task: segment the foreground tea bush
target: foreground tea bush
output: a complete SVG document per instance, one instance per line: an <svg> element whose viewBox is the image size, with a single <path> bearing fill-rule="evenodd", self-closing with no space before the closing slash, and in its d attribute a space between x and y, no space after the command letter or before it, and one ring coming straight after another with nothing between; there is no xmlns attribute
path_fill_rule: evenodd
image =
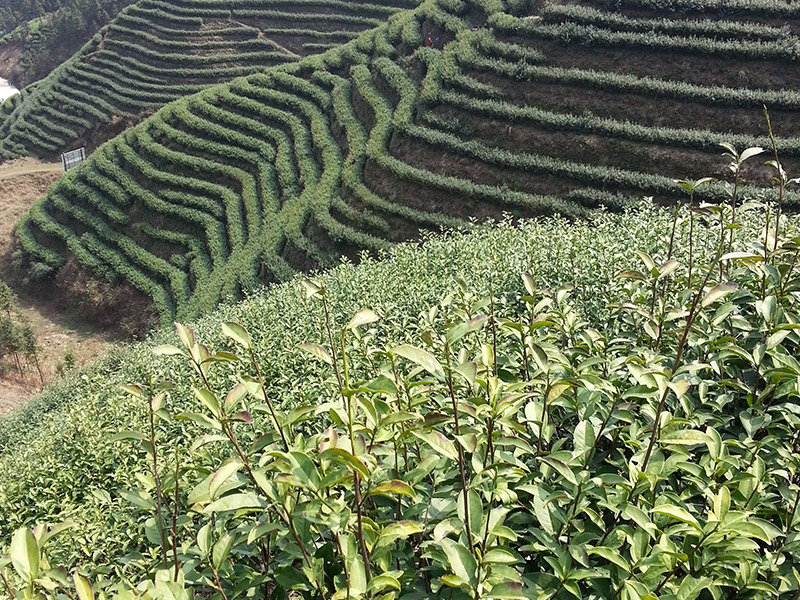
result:
<svg viewBox="0 0 800 600"><path fill-rule="evenodd" d="M780 215L783 208L739 199L739 166L759 149L739 154L727 147L735 182L725 187L734 206L694 206L694 193L710 181L683 182L691 208L666 211L648 207L619 216L599 214L588 224L549 219L435 238L422 248L400 247L388 262L343 266L317 279L286 285L208 319L193 329L179 324L176 338L158 334L154 353L136 346L50 393L50 413L33 425L23 412L0 426L0 509L8 553L0 562L0 583L8 596L189 598L193 596L295 598L599 598L794 597L798 592L798 403L797 322L799 234L795 219ZM790 183L776 160L779 194Z"/></svg>
<svg viewBox="0 0 800 600"><path fill-rule="evenodd" d="M147 407L144 427L113 436L124 454L140 446L147 457L136 477L140 488L123 494L142 514L150 550L129 564L124 580L102 567L84 575L52 569L43 552L59 528L19 529L12 538L5 576L9 595L28 597L40 590L63 596L74 585L77 596L172 598L249 596L279 598L601 598L792 597L800 590L798 530L798 442L800 364L796 362L799 232L758 204L739 207L737 219L764 225L763 237L739 244L728 212L710 205L673 223L699 234L677 261L673 238L652 252L638 251L635 268L620 270L601 284L540 288L535 270L522 274L517 298L473 295L462 281L445 300L406 321L406 315L362 308L345 321L332 317L325 282L305 280L306 296L317 305L316 335L299 347L315 371L313 401L275 403L249 332L234 322L223 323L224 349L207 348L191 328L178 325L179 343L154 348L166 370L187 367L195 374L178 384L157 378L124 387L135 404ZM176 419L198 433L191 446L176 446L168 432ZM586 291L603 298L606 308L594 309ZM410 329L413 344L397 339L403 328Z"/></svg>

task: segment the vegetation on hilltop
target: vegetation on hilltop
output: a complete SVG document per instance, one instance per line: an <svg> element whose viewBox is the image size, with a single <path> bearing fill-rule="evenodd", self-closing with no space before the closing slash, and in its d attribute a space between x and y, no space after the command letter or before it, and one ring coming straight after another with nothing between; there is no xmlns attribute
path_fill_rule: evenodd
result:
<svg viewBox="0 0 800 600"><path fill-rule="evenodd" d="M418 0L394 0L374 3L351 0L306 0L298 3L281 0L238 1L183 0L177 3L158 0L139 0L119 14L73 57L23 97L8 105L6 118L0 115L0 160L25 155L48 157L80 145L92 149L144 118L168 102L198 91L211 84L262 71L269 66L292 62L351 40L362 31L379 25L397 10L414 7Z"/></svg>
<svg viewBox="0 0 800 600"><path fill-rule="evenodd" d="M775 217L776 208L749 201L731 210L709 205L675 212L646 206L623 215L597 214L590 223L548 219L435 238L422 247L400 246L389 261L342 266L317 279L287 284L209 317L192 330L179 326L179 340L162 333L42 397L53 412L29 423L24 412L0 426L2 479L0 503L11 521L0 525L14 560L4 572L21 597L43 586L89 594L123 598L257 597L286 598L677 598L765 598L800 591L794 564L798 562L798 424L797 302L800 280L795 269L800 230L795 218ZM53 566L81 567L70 579ZM71 523L29 532L35 523Z"/></svg>
<svg viewBox="0 0 800 600"><path fill-rule="evenodd" d="M7 54L15 55L6 64L7 68L0 74L21 88L41 79L82 47L91 37L116 16L121 9L130 4L132 0L62 0L54 1L26 0L22 2L12 0L0 6L0 55Z"/></svg>
<svg viewBox="0 0 800 600"><path fill-rule="evenodd" d="M775 142L789 169L795 166L800 150L793 116L800 102L792 25L797 14L770 3L743 7L729 20L710 20L711 3L695 2L678 18L655 7L609 9L591 1L574 4L478 0L428 0L415 9L400 12L341 48L215 87L177 101L97 150L84 167L67 175L19 224L17 264L27 277L48 277L76 263L94 276L151 300L165 323L194 318L226 298L241 297L264 282L287 280L297 272L335 264L341 254L356 258L364 249L377 253L424 230L466 225L470 218L554 214L580 218L597 206L620 206L622 196L654 196L660 201L674 201L681 192L672 179L683 175L722 174L718 143L728 139L738 146L763 145L763 104L769 105L781 136ZM749 168L743 175L748 189L769 183L767 172ZM720 200L725 192L717 185L697 191L702 200ZM702 67L686 70L682 62L699 55ZM785 204L796 205L797 193L787 189ZM789 19L789 28L775 26L778 19Z"/></svg>

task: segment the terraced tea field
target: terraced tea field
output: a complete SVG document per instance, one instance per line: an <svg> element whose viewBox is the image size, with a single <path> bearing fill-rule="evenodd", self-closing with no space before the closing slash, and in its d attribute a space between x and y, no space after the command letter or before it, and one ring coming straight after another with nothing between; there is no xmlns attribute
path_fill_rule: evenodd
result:
<svg viewBox="0 0 800 600"><path fill-rule="evenodd" d="M235 0L229 3L218 0L183 0L176 2L157 0L140 0L126 9L74 57L37 85L35 89L0 111L0 160L26 155L48 157L78 145L96 146L171 101L202 89L207 85L262 71L269 66L292 62L351 40L364 30L377 26L398 9L414 7L416 0L393 0L375 3L345 0Z"/></svg>
<svg viewBox="0 0 800 600"><path fill-rule="evenodd" d="M173 103L96 151L85 166L63 178L17 227L29 270L45 277L61 269L72 255L92 273L113 283L127 283L152 299L164 320L193 318L228 296L237 297L264 282L284 280L301 271L327 266L365 250L379 252L426 229L466 225L472 219L559 213L576 218L601 205L616 207L626 198L654 197L673 202L681 193L673 178L726 173L718 143L767 146L762 105L769 106L782 162L795 175L800 156L800 65L797 60L800 8L786 1L671 1L660 8L646 0L619 0L613 10L601 1L531 4L521 0L428 0L415 9L402 11L340 48L207 89ZM750 170L743 193L770 182L767 169ZM722 186L706 186L699 200L722 200ZM795 206L799 196L790 190L784 201ZM155 105L163 96L146 96Z"/></svg>

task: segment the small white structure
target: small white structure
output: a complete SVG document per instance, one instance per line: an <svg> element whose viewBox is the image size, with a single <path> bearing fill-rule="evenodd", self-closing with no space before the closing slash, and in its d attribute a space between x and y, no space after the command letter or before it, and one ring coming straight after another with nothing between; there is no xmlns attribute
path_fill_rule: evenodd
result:
<svg viewBox="0 0 800 600"><path fill-rule="evenodd" d="M65 172L79 165L85 161L85 148L81 148L76 150L71 151L61 154L62 164Z"/></svg>
<svg viewBox="0 0 800 600"><path fill-rule="evenodd" d="M8 82L7 80L0 77L0 103L2 103L9 98L19 93L19 90Z"/></svg>

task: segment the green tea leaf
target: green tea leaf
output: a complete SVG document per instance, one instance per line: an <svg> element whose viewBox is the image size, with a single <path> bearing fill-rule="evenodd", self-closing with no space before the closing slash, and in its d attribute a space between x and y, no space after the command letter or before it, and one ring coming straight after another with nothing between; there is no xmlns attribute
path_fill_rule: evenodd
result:
<svg viewBox="0 0 800 600"><path fill-rule="evenodd" d="M215 417L219 418L221 414L221 410L219 401L213 393L206 389L195 388L194 391L195 395L212 414Z"/></svg>
<svg viewBox="0 0 800 600"><path fill-rule="evenodd" d="M577 479L571 468L567 464L560 460L547 456L549 457L539 457L540 460L555 470L560 475L570 483L577 486Z"/></svg>
<svg viewBox="0 0 800 600"><path fill-rule="evenodd" d="M602 547L597 547L588 549L588 553L590 554L599 556L624 570L626 572L630 572L630 565L628 561L626 561L618 551L612 548L600 546Z"/></svg>
<svg viewBox="0 0 800 600"><path fill-rule="evenodd" d="M243 463L238 459L231 459L231 460L222 465L214 474L209 483L208 489L208 493L211 500L216 500L219 491L222 486L243 467Z"/></svg>
<svg viewBox="0 0 800 600"><path fill-rule="evenodd" d="M320 460L331 460L357 471L362 478L369 479L370 475L369 471L364 463L359 459L346 450L339 448L330 448L320 454Z"/></svg>
<svg viewBox="0 0 800 600"><path fill-rule="evenodd" d="M699 530L702 529L694 516L684 509L680 507L672 505L660 505L653 508L651 511L653 513L665 515L691 525Z"/></svg>
<svg viewBox="0 0 800 600"><path fill-rule="evenodd" d="M382 574L374 577L370 580L367 588L367 592L372 593L377 593L389 588L394 589L398 591L402 590L400 583L397 578L387 574Z"/></svg>
<svg viewBox="0 0 800 600"><path fill-rule="evenodd" d="M379 320L378 315L369 309L362 309L355 314L347 324L346 328L352 330L362 326L376 322Z"/></svg>
<svg viewBox="0 0 800 600"><path fill-rule="evenodd" d="M455 445L440 432L433 430L412 430L413 435L427 444L434 450L440 454L452 460L458 460L458 453Z"/></svg>
<svg viewBox="0 0 800 600"><path fill-rule="evenodd" d="M191 328L176 322L175 327L179 338L185 347L190 350L195 346L196 340L194 332Z"/></svg>
<svg viewBox="0 0 800 600"><path fill-rule="evenodd" d="M212 551L212 562L216 570L219 570L223 563L230 553L234 542L234 538L229 533L225 532L214 545Z"/></svg>
<svg viewBox="0 0 800 600"><path fill-rule="evenodd" d="M330 355L327 350L320 345L308 343L304 343L299 346L300 349L312 355L321 360L329 365L333 366L333 361Z"/></svg>
<svg viewBox="0 0 800 600"><path fill-rule="evenodd" d="M495 548L488 551L483 557L483 562L489 564L493 563L498 564L513 564L520 560L507 550L500 548Z"/></svg>
<svg viewBox="0 0 800 600"><path fill-rule="evenodd" d="M449 538L443 538L440 543L441 546L446 555L452 571L456 576L474 586L477 578L477 564L474 558L466 547L459 543Z"/></svg>
<svg viewBox="0 0 800 600"><path fill-rule="evenodd" d="M595 442L595 432L593 427L587 420L583 420L578 423L575 429L573 436L573 443L575 454L586 460L593 447Z"/></svg>
<svg viewBox="0 0 800 600"><path fill-rule="evenodd" d="M23 527L16 530L12 538L10 549L10 554L12 565L20 577L25 581L30 583L38 576L40 557L40 552L39 547L33 534L28 528Z"/></svg>
<svg viewBox="0 0 800 600"><path fill-rule="evenodd" d="M456 342L466 335L480 330L484 325L488 319L488 317L484 315L479 315L466 322L455 325L449 328L446 334L446 340L451 346Z"/></svg>
<svg viewBox="0 0 800 600"><path fill-rule="evenodd" d="M236 494L231 494L218 499L207 506L204 510L205 513L211 513L247 509L265 508L268 504L264 499L253 493L240 493Z"/></svg>
<svg viewBox="0 0 800 600"><path fill-rule="evenodd" d="M409 536L424 532L424 529L422 525L416 522L408 520L404 520L389 525L382 529L379 535L378 541L376 543L376 548L388 545L399 539L405 539Z"/></svg>
<svg viewBox="0 0 800 600"><path fill-rule="evenodd" d="M669 430L664 432L659 439L661 443L666 444L683 445L687 446L703 444L704 446L709 440L708 435L702 431L690 429L682 430Z"/></svg>
<svg viewBox="0 0 800 600"><path fill-rule="evenodd" d="M405 358L415 363L440 380L444 380L444 374L442 366L434 356L425 350L408 345L402 345L389 349L392 353Z"/></svg>
<svg viewBox="0 0 800 600"><path fill-rule="evenodd" d="M76 570L73 573L73 578L76 590L79 600L94 600L94 596L91 584L90 584L89 580L84 577Z"/></svg>
<svg viewBox="0 0 800 600"><path fill-rule="evenodd" d="M416 497L413 488L405 482L398 480L392 480L390 481L385 481L378 484L371 490L369 495L382 495L386 496L397 495L403 495L412 498Z"/></svg>
<svg viewBox="0 0 800 600"><path fill-rule="evenodd" d="M252 350L252 341L248 332L240 325L233 322L225 322L222 326L222 333L247 350Z"/></svg>
<svg viewBox="0 0 800 600"><path fill-rule="evenodd" d="M706 307L738 289L737 284L730 282L727 283L719 284L713 288L706 294L701 303L701 307Z"/></svg>
<svg viewBox="0 0 800 600"><path fill-rule="evenodd" d="M499 600L525 600L529 597L524 593L522 583L511 581L507 581L494 585L486 595L487 598Z"/></svg>

